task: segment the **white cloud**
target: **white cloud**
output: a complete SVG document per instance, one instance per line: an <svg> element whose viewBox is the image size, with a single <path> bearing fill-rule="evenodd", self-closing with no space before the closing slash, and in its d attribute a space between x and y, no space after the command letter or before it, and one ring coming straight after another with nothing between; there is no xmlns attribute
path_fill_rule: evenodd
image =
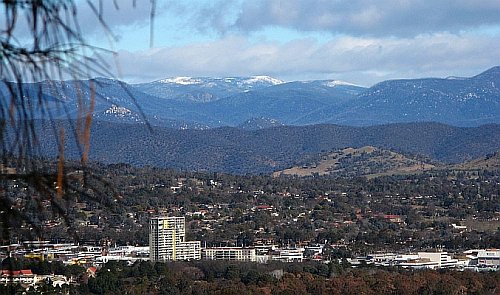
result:
<svg viewBox="0 0 500 295"><path fill-rule="evenodd" d="M265 74L286 80L301 79L335 78L359 84L369 85L390 78L460 75L473 75L494 65L500 58L500 37L494 38L439 33L418 36L411 38L379 38L341 37L324 44L317 42L313 39L300 39L283 44L274 42L252 43L242 37L230 36L215 41L175 47L169 47L138 52L119 51L120 64L123 70L123 78L134 81L149 81L170 76L241 76Z"/></svg>
<svg viewBox="0 0 500 295"><path fill-rule="evenodd" d="M141 1L133 0L92 0L88 1L78 1L77 12L79 22L84 35L97 35L105 33L103 26L98 19L100 15L104 23L114 34L125 34L123 28L131 28L143 26L149 26L151 22L151 18L152 2L143 0ZM170 1L162 1L156 0L155 13L157 17L166 11L169 7Z"/></svg>
<svg viewBox="0 0 500 295"><path fill-rule="evenodd" d="M279 26L306 31L323 31L360 36L416 36L424 33L445 32L456 32L473 29L483 26L500 26L500 1L489 0L483 1L457 0L441 0L437 1L417 0L380 0L376 1L368 0L288 0L284 1L264 0L245 0L241 7L238 15L231 28L246 31L257 31L267 26ZM212 19L215 14L205 13L206 19Z"/></svg>
<svg viewBox="0 0 500 295"><path fill-rule="evenodd" d="M49 11L53 13L52 7L58 7L58 11L64 26L76 32L80 32L85 39L102 39L106 40L111 31L111 36L118 38L128 30L140 27L149 26L151 21L151 10L152 6L150 1L122 0L78 0L73 3L70 2L65 5L55 3L49 3ZM29 5L18 5L16 11L17 15L14 33L15 38L29 45L33 38L33 32L27 20L32 18L31 16L32 12ZM169 1L156 1L156 14L158 18L169 9ZM5 15L5 5L0 3L0 15ZM64 28L62 24L55 22L52 26L59 29ZM38 24L39 31L43 26L40 18ZM5 23L0 21L0 29L4 29ZM51 28L48 28L49 34L53 34ZM46 16L40 13L39 18Z"/></svg>
<svg viewBox="0 0 500 295"><path fill-rule="evenodd" d="M467 0L442 0L438 1L416 0L381 0L377 1L361 0L188 0L184 1L156 0L157 8L155 33L158 40L157 45L176 44L180 45L133 52L136 48L148 48L148 43L151 1L117 0L91 0L97 9L102 9L105 20L115 35L125 37L115 45L119 48L121 75L127 80L148 81L169 76L190 76L271 75L285 80L298 79L340 79L359 84L369 85L388 78L460 75L472 75L497 64L500 59L500 0L471 1ZM101 26L85 0L77 0L78 15L83 33L93 44L106 47ZM22 20L17 32L23 36Z"/></svg>

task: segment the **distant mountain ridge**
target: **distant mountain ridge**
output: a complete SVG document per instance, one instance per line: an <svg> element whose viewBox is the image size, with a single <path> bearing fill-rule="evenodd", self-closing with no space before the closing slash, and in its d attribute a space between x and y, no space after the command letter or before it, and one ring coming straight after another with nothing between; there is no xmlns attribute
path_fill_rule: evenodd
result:
<svg viewBox="0 0 500 295"><path fill-rule="evenodd" d="M500 123L500 67L494 67L478 75L467 78L427 78L384 81L367 88L336 80L325 80L286 82L266 76L217 78L175 77L152 82L132 85L117 80L101 78L94 79L97 99L93 115L95 120L126 123L143 124L147 122L155 126L183 129L203 129L226 126L236 127L254 118L266 118L290 125L336 124L354 126L367 126L406 122L438 122L456 126L477 126L493 123ZM37 98L40 94L45 102L43 111L38 103L31 119L47 119L47 109L55 119L75 119L79 113L79 104L83 103L88 105L91 91L89 81L58 81L24 84L22 88L28 98ZM0 83L0 91L4 97L9 97L4 83Z"/></svg>
<svg viewBox="0 0 500 295"><path fill-rule="evenodd" d="M386 123L428 121L434 121L461 126L473 126L500 121L500 67L495 67L485 72L471 78L459 79L444 79L434 78L386 81L377 84L358 96L353 104L357 107L352 109L352 113L344 112L329 122L341 123L345 121L353 123L351 116L358 116L359 123L353 125L368 125ZM399 113L400 119L394 116Z"/></svg>
<svg viewBox="0 0 500 295"><path fill-rule="evenodd" d="M347 147L358 148L369 146L408 154L423 155L433 160L448 163L457 163L495 153L500 150L500 125L493 124L476 127L457 127L436 123L404 123L364 127L354 127L333 125L285 126L255 130L245 130L229 127L216 128L204 130L177 130L169 128L153 127L151 131L143 125L135 124L121 124L101 121L97 121L92 125L90 160L105 163L125 163L141 166L146 165L192 171L209 171L241 174L254 173L271 173L298 165L313 155L343 149ZM54 137L53 130L50 123L38 122L36 126L43 155L55 157L58 153L57 141ZM79 149L76 147L72 132L66 132L66 158L80 158ZM71 126L66 122L58 120L57 125L71 131Z"/></svg>
<svg viewBox="0 0 500 295"><path fill-rule="evenodd" d="M365 176L369 178L388 175L400 175L424 173L432 170L436 171L447 170L469 171L473 170L490 171L496 171L500 170L500 151L475 159L466 161L456 164L448 164L434 161L420 155L411 155L399 153L386 149L369 146L358 148L347 148L330 152L317 154L306 158L303 162L298 165L282 170L273 172L273 177L278 177L282 175L299 176L300 177L328 175L336 177L354 177Z"/></svg>
<svg viewBox="0 0 500 295"><path fill-rule="evenodd" d="M231 77L221 78L199 77L175 77L162 79L154 82L137 84L133 85L134 88L147 94L167 99L172 99L184 101L190 101L204 103L218 100L235 94L264 88L284 83L284 81L267 76L254 76L250 77Z"/></svg>

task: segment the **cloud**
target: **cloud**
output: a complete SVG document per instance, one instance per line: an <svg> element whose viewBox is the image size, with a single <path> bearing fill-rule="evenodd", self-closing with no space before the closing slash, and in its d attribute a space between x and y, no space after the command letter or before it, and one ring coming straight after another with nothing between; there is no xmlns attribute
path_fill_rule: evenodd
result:
<svg viewBox="0 0 500 295"><path fill-rule="evenodd" d="M122 33L120 28L125 27L133 27L150 25L152 4L150 1L124 0L91 0L89 1L81 1L77 2L77 10L78 20L81 26L84 35L93 34L101 34L105 32L102 25L99 20L100 15L106 26L114 33ZM163 13L168 9L170 1L157 1L155 7L155 14L159 15Z"/></svg>
<svg viewBox="0 0 500 295"><path fill-rule="evenodd" d="M111 36L118 38L129 29L149 25L151 21L151 1L123 0L77 0L74 7L69 4L63 6L60 4L50 4L56 6L61 5L59 9L61 19L65 26L75 31L79 30L85 39L105 39L107 34L111 31ZM14 34L15 38L23 41L24 43L29 44L33 38L33 33L26 19L31 19L31 11L28 6L23 6L19 5L17 12L17 16ZM156 0L156 15L159 17L171 8L169 5L172 1L160 1ZM5 6L0 4L0 15L5 15ZM54 25L59 28L64 27L58 23ZM48 30L52 35L52 30ZM78 22L78 26L74 25Z"/></svg>
<svg viewBox="0 0 500 295"><path fill-rule="evenodd" d="M266 74L287 80L304 79L325 79L330 78L341 79L364 85L370 85L383 80L392 78L458 75L473 75L494 65L500 58L500 38L491 38L443 33L439 33L399 39L393 38L341 37L324 44L317 42L313 39L300 39L283 44L275 42L253 43L242 37L230 36L214 41L187 45L179 47L169 47L138 52L119 51L119 63L122 69L123 78L130 81L149 81L170 76L240 76Z"/></svg>
<svg viewBox="0 0 500 295"><path fill-rule="evenodd" d="M458 32L485 26L500 26L500 1L494 0L475 1L465 0L441 0L437 1L419 0L380 0L376 1L366 0L244 0L238 10L237 16L223 21L223 15L231 15L235 8L221 5L212 5L199 10L199 20L200 26L214 24L213 29L223 32L238 30L249 32L257 31L267 26L277 26L294 29L301 31L319 31L360 36L400 36L405 37L438 32Z"/></svg>

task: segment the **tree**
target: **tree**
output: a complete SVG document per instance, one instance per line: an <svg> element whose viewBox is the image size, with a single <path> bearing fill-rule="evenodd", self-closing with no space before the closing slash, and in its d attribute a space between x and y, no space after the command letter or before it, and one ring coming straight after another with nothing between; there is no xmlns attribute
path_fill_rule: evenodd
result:
<svg viewBox="0 0 500 295"><path fill-rule="evenodd" d="M109 292L114 292L119 291L122 287L122 281L118 278L116 274L108 269L103 269L102 271L98 272L97 277L89 279L88 286L89 290L93 293L100 294L105 294Z"/></svg>
<svg viewBox="0 0 500 295"><path fill-rule="evenodd" d="M14 180L26 185L38 204L48 201L51 205L51 214L63 219L71 231L71 219L67 214L70 201L81 195L100 203L99 197L85 194L85 190L79 190L80 183L74 184L65 176L65 164L64 149L69 132L73 135L80 153L80 164L84 172L88 158L92 118L96 97L96 82L92 78L96 76L114 77L102 54L109 51L88 44L82 33L78 19L78 12L81 7L92 10L96 20L111 39L115 38L106 24L103 8L104 0L85 1L69 0L62 1L52 0L5 0L0 3L2 17L0 24L0 205L0 237L3 243L10 243L14 221L20 220L33 230L32 234L36 237L41 235L38 219L15 206L14 197L7 195ZM54 140L58 146L58 164L54 167L48 167L39 160L41 155L38 135L36 117L46 121L42 127L52 130ZM77 94L78 115L76 119L64 125L58 123L54 118L56 112L70 116L63 103L56 98L64 97L66 90L60 81L69 79L75 81L87 80L87 82L74 82ZM150 0L152 20L155 12L155 0ZM90 91L88 98L81 90L84 84ZM118 1L114 0L115 9L119 9ZM86 174L83 183L91 177ZM129 0L135 6L137 0ZM76 232L72 231L76 239Z"/></svg>

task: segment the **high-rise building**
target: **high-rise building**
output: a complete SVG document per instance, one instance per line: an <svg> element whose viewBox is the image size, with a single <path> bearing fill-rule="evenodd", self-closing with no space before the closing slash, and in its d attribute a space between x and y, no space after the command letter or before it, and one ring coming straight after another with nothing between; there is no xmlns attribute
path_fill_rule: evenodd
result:
<svg viewBox="0 0 500 295"><path fill-rule="evenodd" d="M185 217L156 217L150 219L150 233L149 237L150 253L150 261L164 261L187 260L197 260L201 259L201 241L185 241Z"/></svg>

